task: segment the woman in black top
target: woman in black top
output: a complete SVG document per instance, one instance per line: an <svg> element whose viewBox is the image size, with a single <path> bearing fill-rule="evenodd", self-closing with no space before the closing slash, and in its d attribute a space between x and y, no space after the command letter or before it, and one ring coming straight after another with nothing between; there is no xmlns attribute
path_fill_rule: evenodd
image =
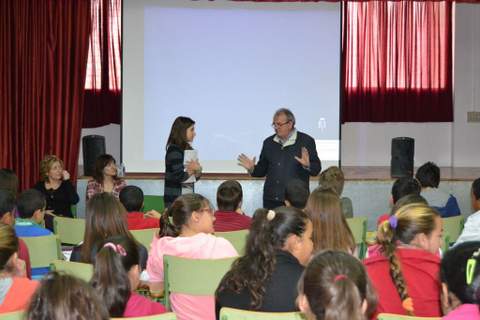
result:
<svg viewBox="0 0 480 320"><path fill-rule="evenodd" d="M46 210L55 215L67 217L73 217L71 210L71 206L79 202L79 197L75 188L70 181L70 175L65 169L64 171L63 161L54 155L48 155L40 162L40 170L41 180L33 187L45 195L46 201ZM53 230L53 216L48 213L45 217L45 224L48 229Z"/></svg>
<svg viewBox="0 0 480 320"><path fill-rule="evenodd" d="M200 178L202 169L198 160L192 160L184 164L185 150L192 150L191 144L195 136L195 122L191 119L187 117L177 117L172 125L171 131L166 146L167 149L165 159L165 182L164 195L165 207L168 208L177 197L185 193L194 193L194 182Z"/></svg>
<svg viewBox="0 0 480 320"><path fill-rule="evenodd" d="M301 210L291 207L279 207L274 210L258 209L255 213L247 240L245 255L239 258L234 262L230 271L225 275L216 291L216 314L218 319L221 307L229 307L247 310L270 312L290 312L297 311L296 300L298 294L297 289L297 283L303 271L311 256L313 248L312 235L312 224L306 214Z"/></svg>

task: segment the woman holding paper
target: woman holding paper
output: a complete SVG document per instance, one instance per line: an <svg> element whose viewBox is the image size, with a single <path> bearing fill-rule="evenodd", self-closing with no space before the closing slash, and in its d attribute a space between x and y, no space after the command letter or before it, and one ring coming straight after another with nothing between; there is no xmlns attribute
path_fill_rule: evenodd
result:
<svg viewBox="0 0 480 320"><path fill-rule="evenodd" d="M195 123L191 118L181 116L176 118L172 126L166 147L165 166L165 182L164 195L165 207L168 208L178 196L189 193L193 193L194 189L194 184L200 177L202 173L202 168L198 160L197 152L190 146L195 136Z"/></svg>

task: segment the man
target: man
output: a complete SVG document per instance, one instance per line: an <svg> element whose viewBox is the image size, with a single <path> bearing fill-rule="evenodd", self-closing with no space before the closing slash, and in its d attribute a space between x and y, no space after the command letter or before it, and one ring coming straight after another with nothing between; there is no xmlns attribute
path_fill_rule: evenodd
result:
<svg viewBox="0 0 480 320"><path fill-rule="evenodd" d="M252 160L244 154L240 154L238 158L239 164L247 170L252 177L267 177L264 185L263 206L269 209L284 205L285 189L288 182L292 179L298 179L304 182L306 187L309 188L309 177L318 175L321 169L321 164L316 151L315 141L312 137L295 129L295 118L293 114L289 109L281 108L274 113L272 126L275 130L275 134L264 140L259 161L255 165L255 156Z"/></svg>

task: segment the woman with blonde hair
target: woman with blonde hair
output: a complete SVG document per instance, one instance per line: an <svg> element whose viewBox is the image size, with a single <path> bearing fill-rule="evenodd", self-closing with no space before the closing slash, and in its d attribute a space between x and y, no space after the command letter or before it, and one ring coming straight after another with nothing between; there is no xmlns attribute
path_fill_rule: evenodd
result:
<svg viewBox="0 0 480 320"><path fill-rule="evenodd" d="M364 263L370 278L379 296L378 313L383 312L428 317L437 317L441 315L440 300L440 283L439 278L440 258L436 255L441 245L442 233L442 221L438 212L427 205L415 203L401 207L386 221L379 228L380 235L377 240L381 247L381 254L365 259Z"/></svg>
<svg viewBox="0 0 480 320"><path fill-rule="evenodd" d="M319 179L319 186L323 188L330 188L334 190L340 198L341 211L345 218L349 218L353 217L353 205L351 199L347 197L342 197L344 186L345 179L344 174L340 168L336 166L332 166L320 173Z"/></svg>
<svg viewBox="0 0 480 320"><path fill-rule="evenodd" d="M33 187L45 195L46 203L46 210L51 213L58 216L73 217L71 206L79 202L79 197L74 186L72 184L70 180L70 174L64 168L63 161L54 155L46 155L40 164L40 172L41 180ZM45 217L45 223L47 228L53 231L53 216L48 213Z"/></svg>
<svg viewBox="0 0 480 320"><path fill-rule="evenodd" d="M336 192L331 189L317 188L310 195L306 206L305 211L312 221L313 227L313 233L314 253L323 250L335 250L347 252L351 254L355 253L355 241L344 216L342 215L339 198Z"/></svg>

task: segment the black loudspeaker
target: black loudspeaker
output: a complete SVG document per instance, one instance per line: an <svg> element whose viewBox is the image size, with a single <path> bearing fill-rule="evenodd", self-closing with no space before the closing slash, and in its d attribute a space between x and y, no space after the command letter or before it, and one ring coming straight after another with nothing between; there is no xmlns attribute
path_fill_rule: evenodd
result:
<svg viewBox="0 0 480 320"><path fill-rule="evenodd" d="M95 169L95 162L98 156L106 153L105 140L105 136L95 135L83 136L82 141L83 154L84 176L93 176Z"/></svg>
<svg viewBox="0 0 480 320"><path fill-rule="evenodd" d="M392 139L391 150L391 178L411 177L413 176L414 162L414 139L409 137L397 137Z"/></svg>

